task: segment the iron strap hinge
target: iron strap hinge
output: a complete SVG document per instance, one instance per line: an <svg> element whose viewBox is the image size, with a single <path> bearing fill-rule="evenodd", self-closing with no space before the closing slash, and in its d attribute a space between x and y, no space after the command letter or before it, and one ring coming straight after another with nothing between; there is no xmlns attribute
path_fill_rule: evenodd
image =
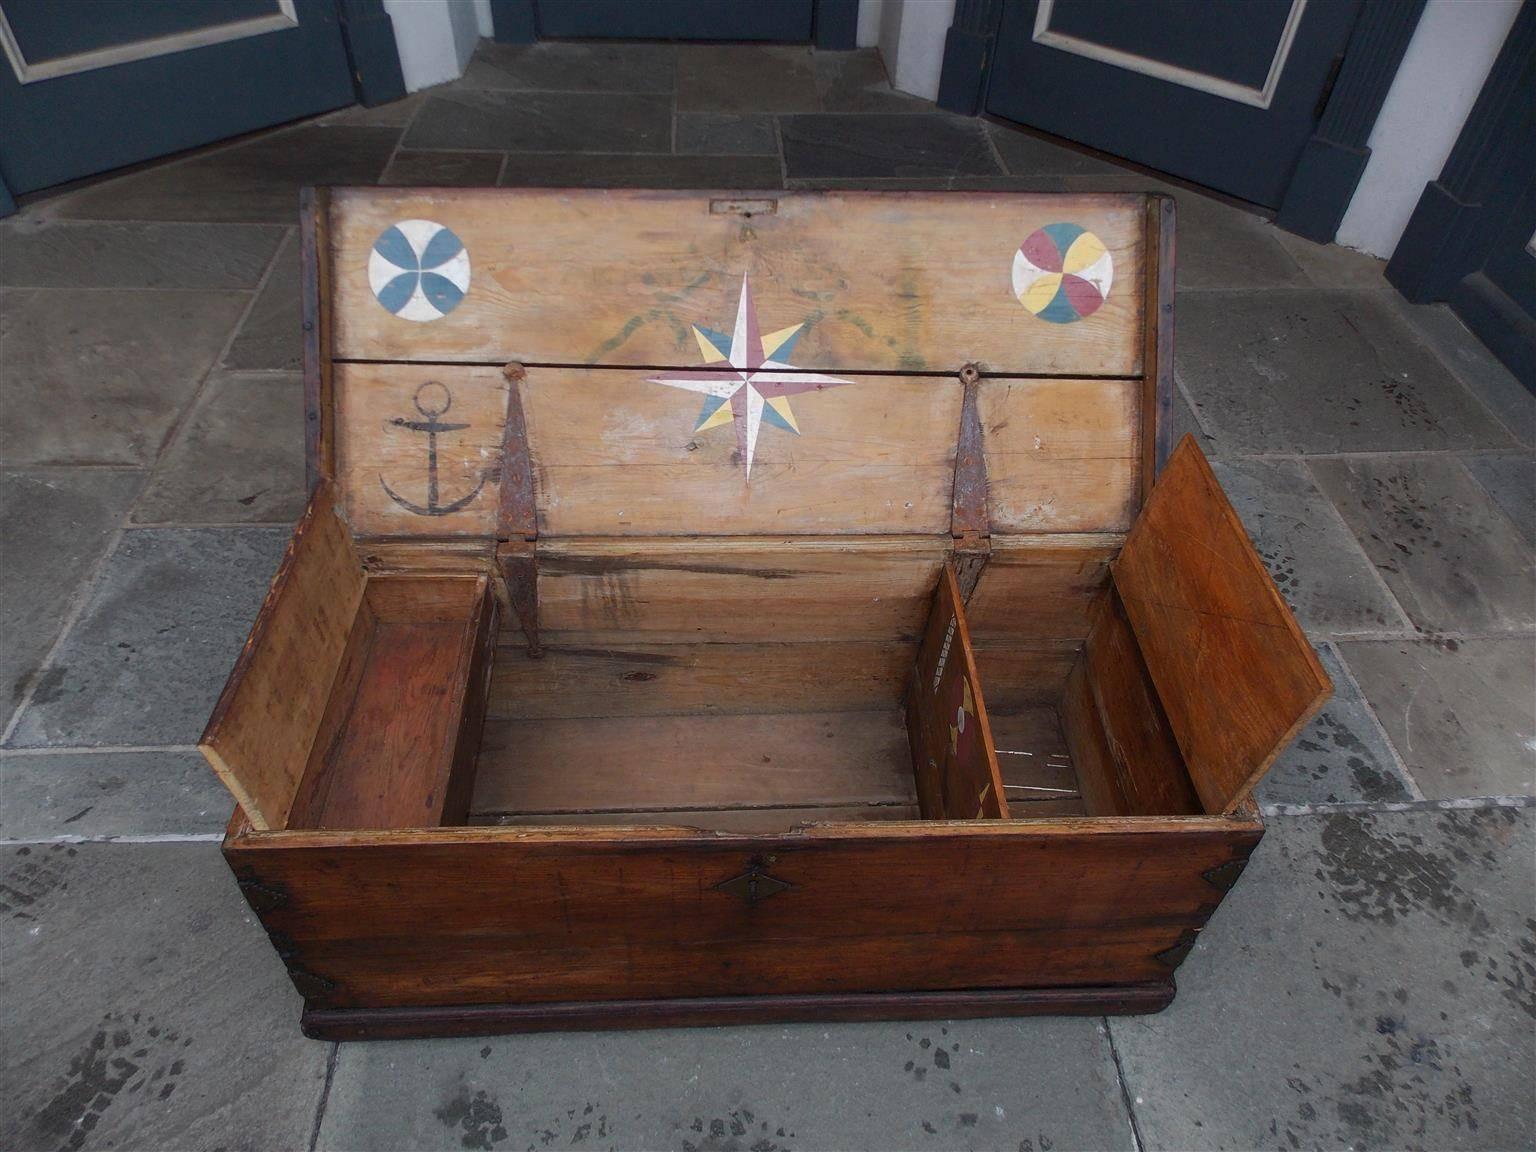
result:
<svg viewBox="0 0 1536 1152"><path fill-rule="evenodd" d="M969 600L990 557L990 526L987 506L988 482L978 399L978 391L981 374L977 364L967 362L957 374L963 389L962 410L953 481L951 531L953 542L953 559L962 602Z"/></svg>
<svg viewBox="0 0 1536 1152"><path fill-rule="evenodd" d="M534 480L520 389L527 371L520 363L508 363L502 370L508 386L507 409L503 432L497 519L496 563L512 609L526 638L529 657L542 657L539 627L537 541L538 531Z"/></svg>

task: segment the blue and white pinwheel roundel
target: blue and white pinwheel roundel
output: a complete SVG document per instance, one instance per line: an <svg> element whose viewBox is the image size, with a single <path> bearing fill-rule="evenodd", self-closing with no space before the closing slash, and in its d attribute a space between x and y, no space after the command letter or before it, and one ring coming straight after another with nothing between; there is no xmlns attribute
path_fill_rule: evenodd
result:
<svg viewBox="0 0 1536 1152"><path fill-rule="evenodd" d="M398 222L383 232L376 240L369 258L369 283L380 304L390 313L408 321L425 322L441 318L460 304L470 285L470 261L463 243L451 229L430 220L411 219Z"/></svg>

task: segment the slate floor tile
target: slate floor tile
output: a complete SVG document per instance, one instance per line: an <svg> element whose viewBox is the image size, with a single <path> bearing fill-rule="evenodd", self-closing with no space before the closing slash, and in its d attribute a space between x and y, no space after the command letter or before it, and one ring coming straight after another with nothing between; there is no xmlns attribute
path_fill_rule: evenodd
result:
<svg viewBox="0 0 1536 1152"><path fill-rule="evenodd" d="M1183 292L1178 301L1177 351L1179 375L1201 418L1225 454L1322 453L1511 447L1509 435L1413 336L1385 299L1390 293L1301 291Z"/></svg>
<svg viewBox="0 0 1536 1152"><path fill-rule="evenodd" d="M1306 630L1336 635L1356 632L1411 631L1410 625L1330 501L1314 483L1302 461L1293 459L1218 461L1213 467L1281 592Z"/></svg>
<svg viewBox="0 0 1536 1152"><path fill-rule="evenodd" d="M1536 447L1536 399L1481 342L1476 339L1445 304L1413 305L1394 292L1387 295L1388 300L1416 337L1424 343L1499 420L1527 448Z"/></svg>
<svg viewBox="0 0 1536 1152"><path fill-rule="evenodd" d="M824 110L830 112L869 112L918 113L933 112L934 104L892 88L883 61L875 48L854 51L816 51L813 58L817 90Z"/></svg>
<svg viewBox="0 0 1536 1152"><path fill-rule="evenodd" d="M987 128L1008 172L1017 175L1032 175L1077 176L1098 174L1127 178L1135 175L1125 168L1085 152L1076 150L1004 124L988 123Z"/></svg>
<svg viewBox="0 0 1536 1152"><path fill-rule="evenodd" d="M314 123L326 127L405 127L428 96L426 91L419 91L390 102L370 108L356 105L330 113L318 118Z"/></svg>
<svg viewBox="0 0 1536 1152"><path fill-rule="evenodd" d="M263 523L294 524L303 513L306 500L304 446L304 406L302 378L297 375L254 375L224 374L212 379L157 465L131 516L136 524Z"/></svg>
<svg viewBox="0 0 1536 1152"><path fill-rule="evenodd" d="M1338 647L1419 788L1432 800L1483 796L1536 795L1536 636L1521 635L1487 639L1351 642Z"/></svg>
<svg viewBox="0 0 1536 1152"><path fill-rule="evenodd" d="M1002 175L959 175L959 176L828 178L788 179L785 187L801 190L940 191L1018 191L1059 193L1065 190L1062 180L1056 177L1029 177Z"/></svg>
<svg viewBox="0 0 1536 1152"><path fill-rule="evenodd" d="M1535 1063L1536 955L1530 927L1536 906L1529 865L1536 850L1536 809L1493 809L1269 818L1266 838L1178 971L1179 991L1173 1006L1156 1016L1111 1018L1110 1026L1144 1147L1151 1149L1364 1148L1507 1149L1530 1147L1536 1136L1528 1073Z"/></svg>
<svg viewBox="0 0 1536 1152"><path fill-rule="evenodd" d="M770 189L781 186L781 170L778 156L599 155L511 154L501 177L502 186L685 188Z"/></svg>
<svg viewBox="0 0 1536 1152"><path fill-rule="evenodd" d="M589 152L610 153L669 152L671 148L671 100L665 96L624 94L519 92L483 89L446 89L433 93L406 132L401 146L409 149L496 150L538 152Z"/></svg>
<svg viewBox="0 0 1536 1152"><path fill-rule="evenodd" d="M10 747L191 745L196 742L253 621L290 534L287 528L134 529L126 532L107 565L83 613L54 654L8 741Z"/></svg>
<svg viewBox="0 0 1536 1152"><path fill-rule="evenodd" d="M299 237L295 228L287 236L268 277L224 357L223 366L234 369L264 369L298 371L302 369L302 329Z"/></svg>
<svg viewBox="0 0 1536 1152"><path fill-rule="evenodd" d="M1503 454L1485 453L1462 456L1463 463L1497 504L1517 527L1528 543L1536 548L1536 456L1525 454Z"/></svg>
<svg viewBox="0 0 1536 1152"><path fill-rule="evenodd" d="M66 753L0 752L0 839L36 839L66 837L97 839L127 836L164 836L211 835L223 833L235 804L198 752L180 751Z"/></svg>
<svg viewBox="0 0 1536 1152"><path fill-rule="evenodd" d="M1320 486L1330 497L1412 621L1422 629L1436 631L1482 631L1536 626L1536 571L1531 550L1455 457L1446 455L1385 455L1316 459L1310 464Z"/></svg>
<svg viewBox="0 0 1536 1152"><path fill-rule="evenodd" d="M1316 651L1335 688L1331 699L1277 760L1254 793L1260 805L1282 805L1401 802L1418 799L1385 737L1347 669L1326 644Z"/></svg>
<svg viewBox="0 0 1536 1152"><path fill-rule="evenodd" d="M782 117L780 121L787 175L791 179L989 175L1001 173L980 122L937 115L918 117L896 114L825 114Z"/></svg>
<svg viewBox="0 0 1536 1152"><path fill-rule="evenodd" d="M0 1146L17 1150L173 1149L209 1148L286 1150L306 1147L324 1086L329 1047L302 1038L297 1027L299 1001L271 944L246 906L214 843L8 845L0 849L0 910L7 928L0 936L0 1025L7 1041L0 1048Z"/></svg>
<svg viewBox="0 0 1536 1152"><path fill-rule="evenodd" d="M772 117L765 114L700 112L696 113L679 113L676 119L676 151L686 154L740 154L777 155L777 137Z"/></svg>
<svg viewBox="0 0 1536 1152"><path fill-rule="evenodd" d="M1205 431L1196 417L1182 387L1175 385L1173 442L1176 446L1186 433L1192 435L1207 457L1216 458L1219 454L1216 443Z"/></svg>
<svg viewBox="0 0 1536 1152"><path fill-rule="evenodd" d="M678 55L676 86L677 111L681 112L702 111L794 113L818 111L821 107L811 49L801 46L777 45L695 45L684 50Z"/></svg>
<svg viewBox="0 0 1536 1152"><path fill-rule="evenodd" d="M1304 287L1311 284L1302 269L1279 240L1280 231L1260 215L1208 195L1132 171L1065 176L1071 192L1117 191L1159 192L1173 197L1177 205L1176 228L1177 250L1176 273L1178 291ZM1185 303L1181 296L1177 307L1182 328Z"/></svg>
<svg viewBox="0 0 1536 1152"><path fill-rule="evenodd" d="M6 464L146 464L153 460L175 418L216 358L250 299L250 294L224 291L178 292L39 290L6 290L0 297L0 383L5 395L5 417L0 432L0 459Z"/></svg>
<svg viewBox="0 0 1536 1152"><path fill-rule="evenodd" d="M670 93L673 88L678 49L671 45L636 43L570 43L544 42L528 45L481 42L457 87L578 92Z"/></svg>
<svg viewBox="0 0 1536 1152"><path fill-rule="evenodd" d="M11 717L28 681L54 642L69 608L106 550L143 482L143 473L135 471L50 469L42 472L0 472L0 732Z"/></svg>
<svg viewBox="0 0 1536 1152"><path fill-rule="evenodd" d="M1124 1149L1132 1142L1101 1022L1088 1018L793 1026L517 1036L469 1040L342 1045L317 1147L324 1150L508 1148L732 1149L783 1152L793 1149Z"/></svg>
<svg viewBox="0 0 1536 1152"><path fill-rule="evenodd" d="M0 284L7 287L84 288L255 289L283 238L283 229L273 226L159 223L97 223L31 220L0 228Z"/></svg>
<svg viewBox="0 0 1536 1152"><path fill-rule="evenodd" d="M1355 251L1338 244L1320 244L1276 227L1274 237L1303 270L1309 282L1318 287L1394 291L1384 276L1386 262L1367 253Z"/></svg>
<svg viewBox="0 0 1536 1152"><path fill-rule="evenodd" d="M505 155L500 152L411 151L401 150L396 153L380 180L381 185L460 186L495 186Z"/></svg>
<svg viewBox="0 0 1536 1152"><path fill-rule="evenodd" d="M329 127L310 124L267 134L253 140L93 186L71 196L57 209L61 217L87 219L167 220L294 223L298 216L299 190L306 185L373 184L384 168L400 134L397 127Z"/></svg>

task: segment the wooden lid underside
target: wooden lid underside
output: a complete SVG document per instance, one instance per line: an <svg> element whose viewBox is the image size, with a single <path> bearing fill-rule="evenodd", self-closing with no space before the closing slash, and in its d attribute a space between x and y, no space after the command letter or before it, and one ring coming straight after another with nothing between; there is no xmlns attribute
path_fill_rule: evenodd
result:
<svg viewBox="0 0 1536 1152"><path fill-rule="evenodd" d="M983 373L976 389L992 533L1126 531L1142 499L1149 394L1144 377L1149 201L1142 195L779 193L749 196L680 192L344 189L331 192L324 222L330 301L321 303L331 368L321 405L333 428L320 470L336 479L349 523L359 536L495 536L503 454L521 452L533 482L539 536L949 533L967 363ZM506 445L507 405L516 400L526 421L525 441ZM501 369L514 361L527 372L512 385Z"/></svg>

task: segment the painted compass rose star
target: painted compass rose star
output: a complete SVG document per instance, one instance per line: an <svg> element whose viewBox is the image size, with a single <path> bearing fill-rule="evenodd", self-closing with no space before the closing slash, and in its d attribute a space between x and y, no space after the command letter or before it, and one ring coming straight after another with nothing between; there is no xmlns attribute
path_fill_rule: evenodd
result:
<svg viewBox="0 0 1536 1152"><path fill-rule="evenodd" d="M750 478L759 432L764 421L797 435L801 432L789 402L791 396L855 383L824 374L797 370L785 361L804 326L805 322L762 336L748 279L744 274L733 335L729 336L696 325L692 327L706 364L729 364L726 370L669 372L647 381L705 395L704 406L693 431L698 432L733 423L746 478Z"/></svg>

